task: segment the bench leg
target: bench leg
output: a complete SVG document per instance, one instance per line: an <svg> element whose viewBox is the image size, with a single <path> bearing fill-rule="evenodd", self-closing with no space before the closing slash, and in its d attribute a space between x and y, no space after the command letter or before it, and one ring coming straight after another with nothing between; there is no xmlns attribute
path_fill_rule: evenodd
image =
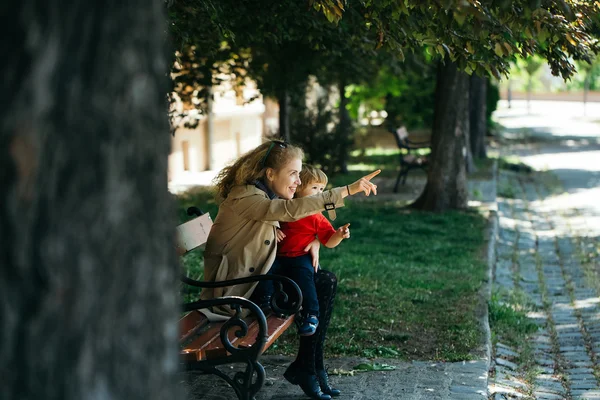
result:
<svg viewBox="0 0 600 400"><path fill-rule="evenodd" d="M396 182L394 188L394 193L397 193L400 182L402 181L403 185L406 183L406 179L408 172L408 168L404 167L406 166L401 166L399 173L397 177Z"/></svg>
<svg viewBox="0 0 600 400"><path fill-rule="evenodd" d="M263 386L265 379L265 374L264 367L257 361L249 360L244 372L237 372L234 377L234 383L230 383L236 392L239 400L253 400L255 395Z"/></svg>
<svg viewBox="0 0 600 400"><path fill-rule="evenodd" d="M206 361L194 363L187 363L186 366L187 371L203 374L216 375L225 381L235 391L236 395L239 400L253 400L264 384L265 378L265 374L264 367L256 360L249 359L243 362L246 366L244 370L236 372L232 377L222 371L215 365L208 365ZM219 363L219 365L231 365L231 363Z"/></svg>
<svg viewBox="0 0 600 400"><path fill-rule="evenodd" d="M402 173L403 171L402 166L397 177L393 192L396 193L398 192L398 188L402 175Z"/></svg>

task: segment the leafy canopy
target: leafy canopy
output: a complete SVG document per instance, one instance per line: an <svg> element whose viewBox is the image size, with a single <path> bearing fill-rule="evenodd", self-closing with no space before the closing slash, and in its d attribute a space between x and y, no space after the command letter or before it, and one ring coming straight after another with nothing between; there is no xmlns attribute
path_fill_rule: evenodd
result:
<svg viewBox="0 0 600 400"><path fill-rule="evenodd" d="M572 59L589 61L594 53L599 51L598 37L599 29L600 2L589 0L442 0L432 1L410 0L358 0L342 4L346 9L354 7L361 10L367 23L375 28L379 46L386 46L402 58L405 51L429 47L429 51L457 63L459 67L469 73L475 72L480 73L488 72L498 78L503 74L507 76L511 59L518 55L526 57L537 53L547 60L553 73L567 79L576 71ZM325 0L316 0L311 3L326 15L338 15L335 8L342 8L339 1Z"/></svg>

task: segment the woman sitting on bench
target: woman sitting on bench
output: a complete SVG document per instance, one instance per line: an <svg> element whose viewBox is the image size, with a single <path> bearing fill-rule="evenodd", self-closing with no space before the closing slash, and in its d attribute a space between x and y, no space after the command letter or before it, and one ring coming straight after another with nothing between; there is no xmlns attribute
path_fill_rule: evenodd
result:
<svg viewBox="0 0 600 400"><path fill-rule="evenodd" d="M204 255L204 278L208 281L217 281L233 279L268 273L275 259L277 247L276 230L279 221L293 221L327 210L331 219L335 219L335 208L343 206L343 197L363 192L368 196L372 192L377 194L377 187L370 180L381 171L376 171L345 187L340 187L309 197L293 199L295 191L300 183L299 173L302 167L303 152L300 148L281 141L269 141L242 156L232 165L223 169L215 180L220 201L219 211L209 234ZM284 377L293 384L298 384L307 395L314 399L327 400L340 394L339 390L330 387L324 365L323 349L336 291L337 281L333 273L321 269L314 276L322 318L315 335L300 338L300 346L296 360L286 370ZM204 289L201 295L203 299L225 296L241 296L262 304L261 294L253 294L257 283L251 283L222 288ZM318 240L314 240L311 253L318 258ZM228 315L232 310L224 309L214 310Z"/></svg>

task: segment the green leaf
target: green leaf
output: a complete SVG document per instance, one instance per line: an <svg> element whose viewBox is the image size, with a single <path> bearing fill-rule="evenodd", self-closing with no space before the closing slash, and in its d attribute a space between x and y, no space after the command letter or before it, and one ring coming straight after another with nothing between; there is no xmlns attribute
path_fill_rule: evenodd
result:
<svg viewBox="0 0 600 400"><path fill-rule="evenodd" d="M464 13L455 11L453 14L454 18L457 22L458 24L462 26L463 25L466 18L466 16Z"/></svg>
<svg viewBox="0 0 600 400"><path fill-rule="evenodd" d="M445 56L444 47L442 45L438 45L437 44L436 49L439 55L443 58Z"/></svg>
<svg viewBox="0 0 600 400"><path fill-rule="evenodd" d="M538 36L539 42L546 42L547 38L548 40L549 33L547 29L545 28L541 28L538 33Z"/></svg>
<svg viewBox="0 0 600 400"><path fill-rule="evenodd" d="M399 46L397 54L400 61L403 62L405 61L405 56L403 50Z"/></svg>
<svg viewBox="0 0 600 400"><path fill-rule="evenodd" d="M495 54L499 57L503 57L504 55L504 53L502 45L498 42L495 45L494 50Z"/></svg>
<svg viewBox="0 0 600 400"><path fill-rule="evenodd" d="M474 50L472 45L470 41L469 40L466 44L466 49L468 53L473 54L474 54Z"/></svg>
<svg viewBox="0 0 600 400"><path fill-rule="evenodd" d="M493 76L497 79L499 80L501 79L500 74L498 70L495 66L490 66L490 71Z"/></svg>

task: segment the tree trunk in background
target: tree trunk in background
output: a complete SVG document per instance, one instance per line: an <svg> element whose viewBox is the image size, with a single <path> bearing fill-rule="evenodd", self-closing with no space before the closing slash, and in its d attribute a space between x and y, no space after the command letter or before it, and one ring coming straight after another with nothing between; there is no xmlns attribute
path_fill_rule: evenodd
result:
<svg viewBox="0 0 600 400"><path fill-rule="evenodd" d="M589 70L585 72L584 87L583 105L584 109L584 116L587 116L587 102L590 84L591 72Z"/></svg>
<svg viewBox="0 0 600 400"><path fill-rule="evenodd" d="M279 106L279 133L280 137L287 142L291 142L290 127L290 98L288 88L284 86L280 91L277 97Z"/></svg>
<svg viewBox="0 0 600 400"><path fill-rule="evenodd" d="M10 41L5 43L0 108L2 127L0 139L0 336L1 398L61 400L110 399L176 399L178 293L176 256L174 249L174 208L167 187L167 162L170 140L165 97L168 85L164 32L166 28L163 0L102 1L74 0L67 6L61 0L28 0L6 3Z"/></svg>
<svg viewBox="0 0 600 400"><path fill-rule="evenodd" d="M530 74L528 74L526 91L527 95L527 113L530 114L531 112L531 103L532 83L532 75Z"/></svg>
<svg viewBox="0 0 600 400"><path fill-rule="evenodd" d="M511 81L512 82L510 78L508 78L507 87L507 94L508 108L510 109L512 105L512 85Z"/></svg>
<svg viewBox="0 0 600 400"><path fill-rule="evenodd" d="M444 211L454 209L463 209L467 207L467 193L466 160L468 144L465 129L465 109L468 105L469 76L458 70L456 64L448 61L445 65L440 63L438 67L435 97L434 118L432 137L432 150L426 187L418 199L413 203L411 207L431 211Z"/></svg>
<svg viewBox="0 0 600 400"><path fill-rule="evenodd" d="M348 100L345 95L346 82L343 80L337 84L338 86L340 98L339 113L339 125L337 131L338 158L340 170L340 172L344 174L348 172L348 162L351 140L351 119L348 111L346 107L348 103Z"/></svg>
<svg viewBox="0 0 600 400"><path fill-rule="evenodd" d="M471 133L470 120L470 99L469 86L470 76L467 76L467 81L466 100L465 98L466 105L463 109L463 131L465 135L466 146L465 147L466 153L465 157L466 169L467 174L474 173L477 169L474 163L473 156L471 151L470 142Z"/></svg>
<svg viewBox="0 0 600 400"><path fill-rule="evenodd" d="M214 106L213 89L212 85L207 88L207 97L206 101L207 105L206 118L206 162L205 166L206 170L212 170L215 166L214 158L215 128L215 121L213 108Z"/></svg>
<svg viewBox="0 0 600 400"><path fill-rule="evenodd" d="M486 112L487 78L478 76L474 74L470 78L470 92L469 90L470 116L470 147L473 158L478 159L483 159L487 157L485 139L487 127Z"/></svg>

